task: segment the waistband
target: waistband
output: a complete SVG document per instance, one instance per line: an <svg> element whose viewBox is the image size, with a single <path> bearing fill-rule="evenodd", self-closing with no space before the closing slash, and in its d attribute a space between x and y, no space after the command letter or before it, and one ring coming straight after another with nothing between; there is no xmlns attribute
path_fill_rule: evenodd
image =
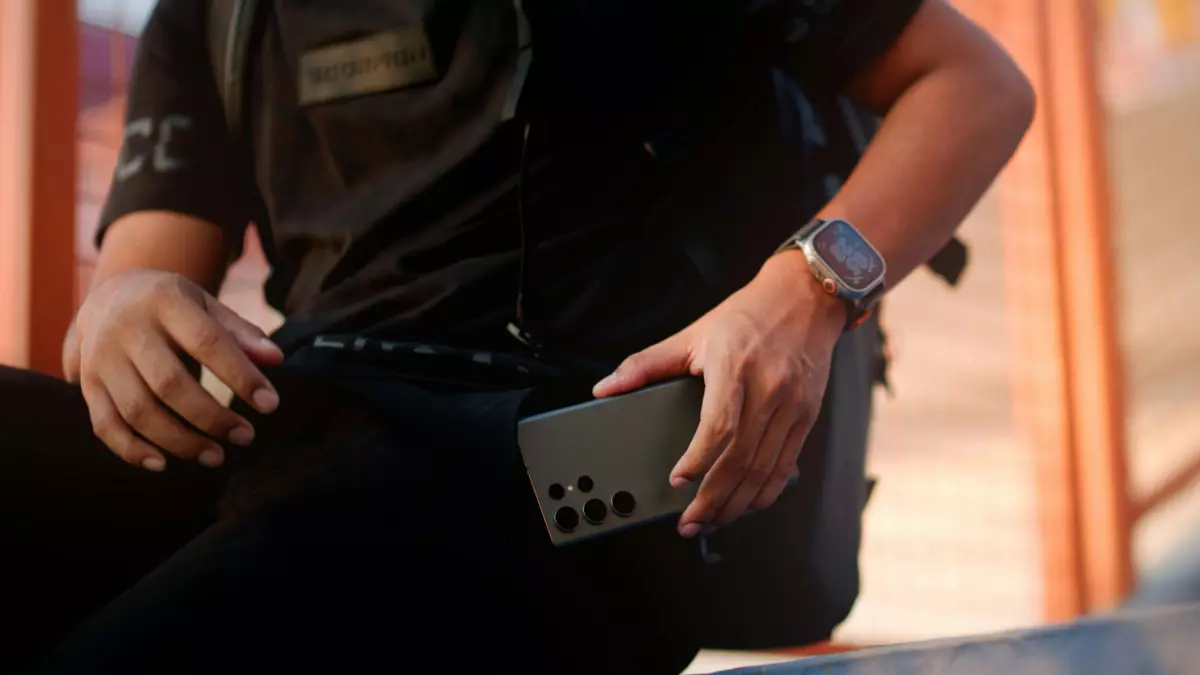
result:
<svg viewBox="0 0 1200 675"><path fill-rule="evenodd" d="M528 390L531 395L526 407L530 414L590 400L592 385L610 371L610 366L551 354L539 357L515 352L454 347L424 342L398 341L361 336L328 334L316 337L309 345L299 348L289 355L284 367L294 372L312 372L342 380L398 380L433 392L452 393Z"/></svg>

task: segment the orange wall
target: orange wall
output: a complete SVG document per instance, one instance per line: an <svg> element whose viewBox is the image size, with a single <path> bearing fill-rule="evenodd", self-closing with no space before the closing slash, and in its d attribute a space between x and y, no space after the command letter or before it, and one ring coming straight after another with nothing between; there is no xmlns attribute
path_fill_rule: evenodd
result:
<svg viewBox="0 0 1200 675"><path fill-rule="evenodd" d="M74 0L5 0L0 3L0 139L0 265L0 361L51 373L59 373L61 340L74 309L74 266L73 262L75 146L78 59Z"/></svg>
<svg viewBox="0 0 1200 675"><path fill-rule="evenodd" d="M25 60L32 47L27 27L32 21L29 2L0 2L0 89L13 94L0 97L0 147L5 149L0 155L0 363L23 363L27 357L28 343L23 327L28 313L27 282L29 263L28 247L29 193L26 169L30 147L28 134L30 111L27 99L30 88L30 74Z"/></svg>

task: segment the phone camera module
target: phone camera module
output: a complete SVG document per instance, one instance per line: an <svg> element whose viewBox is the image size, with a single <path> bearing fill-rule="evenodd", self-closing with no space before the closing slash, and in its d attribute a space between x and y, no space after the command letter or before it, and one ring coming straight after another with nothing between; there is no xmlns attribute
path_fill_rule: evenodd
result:
<svg viewBox="0 0 1200 675"><path fill-rule="evenodd" d="M568 506L562 506L554 513L554 523L559 530L565 533L571 533L578 527L580 518L578 513L575 509Z"/></svg>
<svg viewBox="0 0 1200 675"><path fill-rule="evenodd" d="M619 491L612 496L611 503L612 509L615 514L621 517L627 517L633 514L636 507L636 501L633 495L627 491Z"/></svg>
<svg viewBox="0 0 1200 675"><path fill-rule="evenodd" d="M583 513L584 517L590 524L599 525L603 523L607 516L608 510L605 504L602 500L593 498L587 501L583 507Z"/></svg>

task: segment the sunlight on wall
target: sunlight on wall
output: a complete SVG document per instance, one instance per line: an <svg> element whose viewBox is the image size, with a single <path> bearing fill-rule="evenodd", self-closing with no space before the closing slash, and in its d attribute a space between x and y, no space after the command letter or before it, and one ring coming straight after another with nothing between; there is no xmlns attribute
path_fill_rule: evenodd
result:
<svg viewBox="0 0 1200 675"><path fill-rule="evenodd" d="M91 24L120 31L127 34L135 35L140 33L157 0L78 0L78 13L80 21Z"/></svg>

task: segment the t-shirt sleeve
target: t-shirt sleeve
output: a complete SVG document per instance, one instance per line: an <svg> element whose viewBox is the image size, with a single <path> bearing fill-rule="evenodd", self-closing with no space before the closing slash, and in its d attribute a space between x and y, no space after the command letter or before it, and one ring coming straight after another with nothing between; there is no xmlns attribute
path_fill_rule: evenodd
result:
<svg viewBox="0 0 1200 675"><path fill-rule="evenodd" d="M753 14L753 27L767 38L758 47L768 50L771 60L807 88L814 91L835 92L844 87L892 45L921 6L923 0L761 0Z"/></svg>
<svg viewBox="0 0 1200 675"><path fill-rule="evenodd" d="M112 222L136 211L163 210L189 215L216 224L228 233L233 247L238 247L251 214L251 179L244 163L238 161L226 124L209 57L205 0L160 0L149 18L139 42L128 97L122 147L96 237L98 246Z"/></svg>

